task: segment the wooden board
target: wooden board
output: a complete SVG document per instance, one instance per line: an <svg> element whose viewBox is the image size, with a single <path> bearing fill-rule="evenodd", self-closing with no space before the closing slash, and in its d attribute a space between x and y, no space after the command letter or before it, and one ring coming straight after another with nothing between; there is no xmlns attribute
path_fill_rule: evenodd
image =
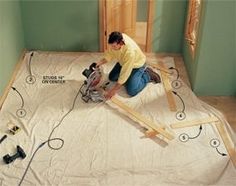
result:
<svg viewBox="0 0 236 186"><path fill-rule="evenodd" d="M215 123L215 125L222 139L227 151L234 166L236 169L236 153L233 142L232 141L228 133L227 132L226 128L225 130L225 125L218 121L218 122Z"/></svg>
<svg viewBox="0 0 236 186"><path fill-rule="evenodd" d="M172 73L168 70L170 69L166 69L168 68L162 66L158 64L155 64L150 62L146 62L148 65L152 67L157 69L158 70L162 71L169 74Z"/></svg>
<svg viewBox="0 0 236 186"><path fill-rule="evenodd" d="M174 96L172 92L172 88L170 80L167 73L166 73L162 71L161 72L162 79L166 94L169 107L170 111L175 112L177 111L177 108ZM159 64L160 67L164 69L166 69L166 68L163 62L160 61Z"/></svg>
<svg viewBox="0 0 236 186"><path fill-rule="evenodd" d="M156 131L161 135L169 140L175 139L174 138L174 136L170 133L163 129L163 126L159 124L154 123L143 116L142 115L131 108L116 98L112 96L111 101L125 111L127 111L124 113L127 113L127 116L131 116L129 115L133 116L129 118L133 119L131 118L133 117L138 120L138 121L143 127L143 124L149 128Z"/></svg>
<svg viewBox="0 0 236 186"><path fill-rule="evenodd" d="M173 128L174 129L179 128L190 127L198 125L210 123L218 121L218 118L214 116L210 116L212 117L209 117L201 119L193 120L189 121L185 121L176 123L170 125L172 129Z"/></svg>

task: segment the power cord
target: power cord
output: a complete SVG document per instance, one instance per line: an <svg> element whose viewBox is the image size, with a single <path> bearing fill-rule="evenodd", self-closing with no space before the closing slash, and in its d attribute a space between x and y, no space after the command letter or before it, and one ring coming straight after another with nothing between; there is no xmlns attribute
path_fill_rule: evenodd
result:
<svg viewBox="0 0 236 186"><path fill-rule="evenodd" d="M49 135L48 140L45 141L40 144L34 152L29 162L21 179L18 185L19 186L21 185L25 177L34 157L40 148L44 146L47 142L49 148L53 150L58 150L62 148L64 144L64 140L61 138L51 138L51 137L57 127L58 128L62 123L62 122L65 118L74 108L76 100L79 94L80 90L79 90L76 95L73 101L73 104L71 108L61 119L58 124L54 127ZM54 147L49 143L52 141L61 141L61 145L58 147Z"/></svg>

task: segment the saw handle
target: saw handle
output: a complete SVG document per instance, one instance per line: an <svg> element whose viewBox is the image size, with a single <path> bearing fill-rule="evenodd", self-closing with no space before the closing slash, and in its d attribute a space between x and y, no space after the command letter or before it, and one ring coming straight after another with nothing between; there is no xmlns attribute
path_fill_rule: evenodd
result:
<svg viewBox="0 0 236 186"><path fill-rule="evenodd" d="M94 70L97 66L97 63L93 62L95 63L92 63L89 67L90 70Z"/></svg>

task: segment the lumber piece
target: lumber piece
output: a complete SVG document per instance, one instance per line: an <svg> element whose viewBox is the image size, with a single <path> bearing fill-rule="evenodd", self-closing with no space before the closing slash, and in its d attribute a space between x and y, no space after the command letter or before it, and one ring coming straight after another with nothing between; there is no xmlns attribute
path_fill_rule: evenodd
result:
<svg viewBox="0 0 236 186"><path fill-rule="evenodd" d="M173 128L174 129L179 128L190 127L198 125L210 123L218 121L218 118L214 116L212 116L210 117L204 118L195 120L187 121L180 122L174 123L170 125L172 129Z"/></svg>
<svg viewBox="0 0 236 186"><path fill-rule="evenodd" d="M226 129L225 130L225 125L219 121L215 123L215 125L222 139L227 151L234 166L236 169L236 151L233 143Z"/></svg>
<svg viewBox="0 0 236 186"><path fill-rule="evenodd" d="M170 111L175 112L177 111L177 108L174 96L172 92L172 88L170 80L168 76L169 75L164 72L162 70L161 73L162 79L166 94L169 107ZM160 61L159 64L159 66L165 69L165 67L164 63Z"/></svg>
<svg viewBox="0 0 236 186"><path fill-rule="evenodd" d="M146 131L145 132L145 136L151 138L157 135L158 133L159 135L159 133L151 128ZM163 126L160 127L164 130L165 130L165 127ZM147 125L147 127L148 127L148 126Z"/></svg>
<svg viewBox="0 0 236 186"><path fill-rule="evenodd" d="M152 128L148 126L143 123L139 123L140 125L146 129L148 129L144 132L146 137L150 137L152 136L153 138L154 132L156 136L157 134L157 132L152 129ZM120 108L126 111L126 110L128 106L126 105L116 98L113 97L111 100L114 104L114 101L112 101L112 99L115 100L116 102L115 104ZM131 110L130 106L128 109L129 110Z"/></svg>
<svg viewBox="0 0 236 186"><path fill-rule="evenodd" d="M148 127L148 128L156 131L161 135L169 140L175 139L174 138L174 136L170 133L162 128L162 127L164 127L159 124L154 123L148 119L143 116L139 113L128 106L118 99L114 97L112 97L111 100L114 104L118 106L125 111L126 114L127 112L127 116L128 116L132 119L133 116L136 120L137 119L141 126L142 125L143 127L143 124ZM129 113L132 117L131 117L128 115Z"/></svg>
<svg viewBox="0 0 236 186"><path fill-rule="evenodd" d="M145 136L149 138L155 137L158 133L159 134L158 132L152 129L153 130L148 130L145 132Z"/></svg>
<svg viewBox="0 0 236 186"><path fill-rule="evenodd" d="M169 74L172 72L168 71L170 70L165 67L161 66L161 65L149 62L146 62L148 65L152 67L157 69L158 70L162 71Z"/></svg>

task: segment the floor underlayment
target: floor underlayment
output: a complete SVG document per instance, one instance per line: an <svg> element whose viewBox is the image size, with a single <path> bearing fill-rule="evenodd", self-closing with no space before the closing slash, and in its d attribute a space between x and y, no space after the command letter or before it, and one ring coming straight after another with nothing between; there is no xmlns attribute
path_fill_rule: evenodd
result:
<svg viewBox="0 0 236 186"><path fill-rule="evenodd" d="M7 133L7 137L0 145L0 153L2 157L7 154L11 155L15 154L17 144L27 153L24 159L18 158L11 163L7 164L0 162L0 185L4 186L21 184L26 185L67 185L90 186L143 186L174 185L236 185L236 156L235 150L236 138L234 133L227 122L219 111L199 100L179 77L173 58L169 57L163 58L161 63L154 54L147 57L148 63L158 65L155 69L162 76L162 83L158 84L149 83L141 93L134 97L129 98L123 87L114 98L126 106L122 108L111 100L102 103L84 102L78 92L85 79L81 72L92 64L102 58L102 53L59 53L35 51L26 53L22 64L2 106L0 113L0 137ZM151 123L151 129L156 132L154 137L149 138L145 136L146 132L145 123ZM114 62L103 67L105 78L114 64ZM10 134L8 130L12 126L17 126L21 129L14 135ZM169 139L162 134L162 129L173 137ZM160 128L160 133L155 130ZM128 108L129 112L123 108Z"/></svg>

